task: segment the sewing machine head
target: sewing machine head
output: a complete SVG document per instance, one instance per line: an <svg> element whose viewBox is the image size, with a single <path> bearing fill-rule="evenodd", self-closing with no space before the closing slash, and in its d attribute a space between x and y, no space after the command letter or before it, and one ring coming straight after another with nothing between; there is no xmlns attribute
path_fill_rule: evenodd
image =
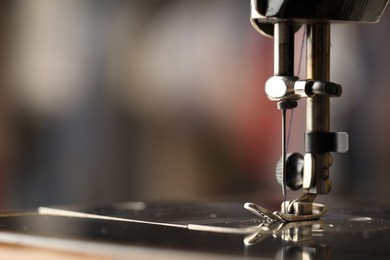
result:
<svg viewBox="0 0 390 260"><path fill-rule="evenodd" d="M281 212L271 213L261 207L252 203L246 203L245 208L270 221L278 220L285 221L296 221L319 218L326 212L326 206L313 202L318 194L329 194L331 187L331 181L329 177L329 169L332 164L332 157L330 152L346 152L348 148L348 134L341 132L336 133L330 131L330 97L340 97L342 89L339 84L330 82L330 24L356 22L373 23L379 20L389 0L323 0L319 1L307 0L251 0L251 21L253 25L260 33L274 38L274 75L266 82L265 91L270 100L277 101L278 107L282 112L282 158L277 165L276 173L277 179L282 186L282 191L284 195ZM295 108L299 98L307 98L306 107L306 126L304 155L297 153L287 154L286 135L286 110ZM305 26L307 79L300 79L294 75L294 34L301 26ZM294 190L303 189L303 196L291 201L286 201L287 187Z"/></svg>

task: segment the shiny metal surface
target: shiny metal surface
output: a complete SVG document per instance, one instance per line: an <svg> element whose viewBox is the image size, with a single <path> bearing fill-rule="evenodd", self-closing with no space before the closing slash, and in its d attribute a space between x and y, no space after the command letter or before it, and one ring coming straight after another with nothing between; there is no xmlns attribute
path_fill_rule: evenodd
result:
<svg viewBox="0 0 390 260"><path fill-rule="evenodd" d="M312 154L310 153L308 153L304 155L304 162L303 181L303 188L305 189L309 189L313 184L315 175L314 168L315 162Z"/></svg>
<svg viewBox="0 0 390 260"><path fill-rule="evenodd" d="M324 217L320 220L285 223L274 223L270 225L266 225L252 214L243 209L241 203L162 202L147 203L139 202L137 203L125 203L108 206L85 209L79 208L72 208L64 209L70 212L67 216L55 216L35 213L27 215L11 215L0 217L0 243L3 239L2 232L39 237L77 241L99 242L102 249L106 243L108 248L113 245L123 248L137 246L151 249L166 249L175 250L190 255L199 252L223 257L275 259L388 259L390 255L390 206L366 209L362 207L357 208L333 209ZM71 212L78 212L96 215L143 221L151 223L129 222L89 217L73 217ZM165 223L179 226L160 225Z"/></svg>

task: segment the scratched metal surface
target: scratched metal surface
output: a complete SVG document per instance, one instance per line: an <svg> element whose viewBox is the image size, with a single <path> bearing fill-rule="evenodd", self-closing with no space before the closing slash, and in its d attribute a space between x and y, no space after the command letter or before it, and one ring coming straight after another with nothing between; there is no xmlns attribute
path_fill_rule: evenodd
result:
<svg viewBox="0 0 390 260"><path fill-rule="evenodd" d="M85 209L75 208L66 208L72 212L88 212L89 217L57 216L34 213L28 214L11 215L0 217L0 232L12 232L16 234L84 241L100 242L122 246L132 245L153 248L178 250L190 254L194 252L210 253L225 256L274 259L319 259L390 259L390 207L360 208L348 208L332 210L321 220L283 225L279 224L265 228L261 226L262 221L245 211L240 203L166 202L145 203L141 202L117 204L109 206ZM93 215L111 216L122 219L145 221L147 223L94 218ZM177 226L161 225L161 223L176 224ZM222 227L225 229L213 229L213 227Z"/></svg>

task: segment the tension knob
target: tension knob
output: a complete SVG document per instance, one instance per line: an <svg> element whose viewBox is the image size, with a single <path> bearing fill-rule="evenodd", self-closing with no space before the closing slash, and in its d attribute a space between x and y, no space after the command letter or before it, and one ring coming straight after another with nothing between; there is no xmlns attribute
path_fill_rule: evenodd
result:
<svg viewBox="0 0 390 260"><path fill-rule="evenodd" d="M286 155L286 172L285 170L286 177L286 186L292 190L298 190L302 187L303 183L303 174L304 160L302 155L298 153L291 153ZM276 173L275 173L278 183L283 186L283 166L282 159L280 159L277 164L276 169Z"/></svg>

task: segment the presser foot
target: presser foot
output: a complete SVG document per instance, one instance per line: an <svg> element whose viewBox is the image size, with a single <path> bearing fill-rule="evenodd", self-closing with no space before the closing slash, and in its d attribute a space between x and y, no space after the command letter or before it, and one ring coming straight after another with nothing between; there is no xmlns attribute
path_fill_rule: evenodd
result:
<svg viewBox="0 0 390 260"><path fill-rule="evenodd" d="M326 213L327 209L325 205L317 203L311 202L305 202L297 200L287 201L283 202L281 208L283 210L272 212L254 203L248 202L244 204L244 208L256 215L262 218L265 222L269 223L278 222L289 222L306 221L319 219L321 217Z"/></svg>

